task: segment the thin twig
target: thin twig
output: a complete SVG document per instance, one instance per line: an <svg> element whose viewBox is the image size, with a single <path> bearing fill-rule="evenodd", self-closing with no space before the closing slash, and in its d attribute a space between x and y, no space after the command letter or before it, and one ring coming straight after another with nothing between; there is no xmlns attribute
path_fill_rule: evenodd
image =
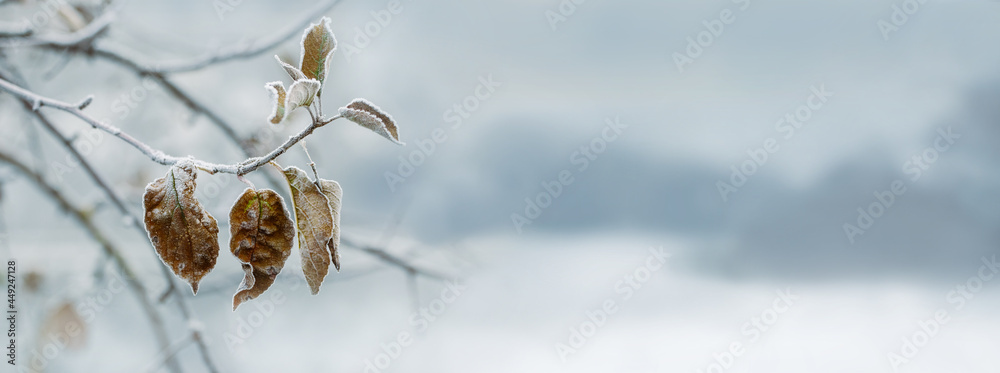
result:
<svg viewBox="0 0 1000 373"><path fill-rule="evenodd" d="M145 74L162 74L195 71L216 64L233 60L253 57L274 48L283 42L301 33L318 16L327 11L339 2L339 0L328 0L318 4L304 16L296 22L289 23L287 27L281 30L269 33L269 37L259 39L247 45L235 45L201 57L180 61L160 63L139 63L134 58L124 56L130 53L124 51L120 48L110 48L102 45L96 46L93 52L98 55L103 55L110 58L131 61L139 71Z"/></svg>
<svg viewBox="0 0 1000 373"><path fill-rule="evenodd" d="M94 40L104 33L116 18L116 11L112 10L107 10L100 16L92 21L86 26L75 32L66 34L48 35L33 35L29 33L20 38L14 38L4 43L0 43L0 48L15 47L38 46L43 46L53 48L85 48L91 44Z"/></svg>
<svg viewBox="0 0 1000 373"><path fill-rule="evenodd" d="M358 249L392 265L399 267L405 271L414 273L426 277L446 281L451 279L449 277L431 270L423 269L410 264L405 260L387 252L385 250L375 247L363 245L342 236L341 241L344 245Z"/></svg>
<svg viewBox="0 0 1000 373"><path fill-rule="evenodd" d="M281 155L289 148L309 135L317 129L332 121L341 117L339 115L329 119L316 120L299 133L289 138L286 142L263 157L252 157L242 162L234 164L220 164L212 163L190 157L180 157L169 155L146 144L126 133L114 126L96 119L84 113L79 108L82 104L71 104L41 96L0 78L0 88L22 99L31 103L31 110L36 111L42 107L51 107L72 114L95 128L102 130L119 138L137 149L155 162L165 165L173 165L183 160L190 160L198 168L210 173L225 173L237 175L244 175L253 171Z"/></svg>

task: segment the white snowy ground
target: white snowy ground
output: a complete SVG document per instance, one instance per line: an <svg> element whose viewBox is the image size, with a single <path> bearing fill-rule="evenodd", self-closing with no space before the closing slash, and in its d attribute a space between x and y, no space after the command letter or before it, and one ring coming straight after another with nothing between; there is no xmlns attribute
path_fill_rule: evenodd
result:
<svg viewBox="0 0 1000 373"><path fill-rule="evenodd" d="M1000 292L991 280L960 309L948 301L947 293L976 275L982 263L969 263L969 276L946 283L916 282L907 279L837 280L818 282L781 282L747 279L731 279L699 274L688 260L697 243L678 239L612 234L572 237L536 236L513 240L495 237L463 242L461 255L424 249L420 263L462 275L460 296L440 295L447 286L431 280L421 280L421 304L446 305L422 333L410 319L412 310L403 275L392 268L341 282L332 274L319 296L311 296L294 280L298 263L294 256L271 291L288 295L261 319L259 299L232 313L229 309L231 291L240 279L230 254L222 253L218 268L203 283L204 292L192 300L222 371L245 372L300 371L365 372L366 362L379 363L389 372L655 372L703 372L735 342L741 345L727 372L893 372L887 355L902 350L903 338L920 331L919 321L931 319L939 311L947 312L948 320L898 372L995 372L994 353L998 348ZM157 356L145 321L129 293L115 294L89 325L88 347L80 351L62 351L51 363L49 371L144 371ZM108 285L86 289L93 276L76 269L96 257L79 254L90 249L56 241L30 250L14 251L24 269L38 266L43 258L61 252L73 260L45 260L47 271L79 280L76 286L54 291L59 294L32 301L50 305L69 296L94 295ZM572 330L587 322L587 312L598 309L610 299L617 310L563 363L555 345L569 342ZM672 256L628 297L615 284L645 265L650 256L649 248L661 247ZM346 251L343 276L374 264L357 251ZM412 343L401 348L397 358L378 357L403 331L413 336ZM178 355L193 372L202 369L197 356L190 347ZM226 344L239 336L241 319L256 324L242 343ZM751 322L763 316L774 322L755 339ZM796 297L786 309L777 293L783 289ZM144 266L150 283L157 284L156 267ZM141 264L155 263L138 253L134 259ZM34 299L22 294L23 303ZM22 357L31 353L22 346Z"/></svg>

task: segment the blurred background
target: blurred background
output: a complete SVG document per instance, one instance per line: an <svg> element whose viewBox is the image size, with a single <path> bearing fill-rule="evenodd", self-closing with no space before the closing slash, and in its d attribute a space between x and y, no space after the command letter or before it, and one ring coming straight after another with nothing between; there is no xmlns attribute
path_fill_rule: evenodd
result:
<svg viewBox="0 0 1000 373"><path fill-rule="evenodd" d="M109 8L118 15L92 44L154 67L247 48L328 16L339 42L321 98L328 114L362 96L393 115L406 146L400 147L348 121L336 121L305 140L322 177L337 180L344 188L342 272L329 274L320 295L311 296L302 281L297 248L269 292L232 312L231 297L243 276L237 260L228 253L228 210L245 186L230 175L200 173L198 198L219 221L222 252L196 297L180 286L190 315L181 313L174 298L157 299L167 286L155 253L67 152L11 94L0 92L0 149L19 158L90 215L123 252L166 325L170 348L158 346L140 301L116 280L121 272L84 228L18 170L0 162L0 250L18 265L18 368L4 363L5 371L29 371L32 357L43 356L45 372L169 372L171 356L184 372L209 371L189 335L197 330L218 371L493 372L844 372L996 372L1000 303L995 256L1000 250L1000 69L1000 3L993 1L864 1L816 2L733 0L667 2L575 0L480 2L411 1L265 2L215 0L158 2L0 1L0 72L15 73L36 93L69 102L95 96L86 112L169 154L232 164L247 157L208 114L187 104L156 80L81 48L33 46L20 41L69 35ZM277 128L266 122L271 102L264 83L288 78L272 57L298 63L300 32L258 54L167 75L167 80L230 126L259 155L306 126L310 118L299 110ZM41 110L125 201L133 214L141 214L143 187L168 171L118 139L96 133L78 119L45 107ZM52 322L79 318L86 336L45 352ZM308 168L304 152L295 146L277 162ZM249 176L255 185L273 187L289 199L287 188L271 186L263 170ZM365 247L401 260L410 267L399 267ZM24 24L35 30L31 36L17 36Z"/></svg>

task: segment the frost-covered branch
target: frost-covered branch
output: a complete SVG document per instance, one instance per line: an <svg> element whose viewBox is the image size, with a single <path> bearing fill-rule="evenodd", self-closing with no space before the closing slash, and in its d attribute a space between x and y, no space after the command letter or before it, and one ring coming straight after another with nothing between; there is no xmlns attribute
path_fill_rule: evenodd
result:
<svg viewBox="0 0 1000 373"><path fill-rule="evenodd" d="M161 63L140 63L136 57L129 56L135 54L120 47L113 47L102 45L96 46L93 52L97 55L120 61L129 61L137 71L143 74L163 74L192 71L201 69L216 64L233 60L253 57L274 48L281 43L301 33L302 29L309 25L311 21L317 18L338 3L341 0L326 0L316 5L300 19L290 24L285 28L271 33L269 37L265 37L249 43L242 43L218 50L201 57L185 60Z"/></svg>
<svg viewBox="0 0 1000 373"><path fill-rule="evenodd" d="M86 26L75 32L66 34L48 35L34 35L32 28L27 28L22 34L20 38L13 38L0 44L0 48L13 47L40 46L63 49L84 48L88 47L92 42L106 31L116 18L116 11L112 9L104 12Z"/></svg>
<svg viewBox="0 0 1000 373"><path fill-rule="evenodd" d="M299 133L290 137L286 142L263 157L255 157L236 164L223 164L213 163L187 157L180 157L169 155L146 144L112 125L105 123L86 114L82 111L92 100L91 96L76 104L71 104L45 97L15 85L4 79L0 79L0 88L23 100L30 102L32 111L36 111L43 107L49 107L66 112L82 120L93 127L115 136L134 147L155 162L164 165L173 165L183 160L191 160L195 167L210 173L225 173L237 175L244 175L253 171L268 163L276 158L317 129L341 117L337 116L315 120Z"/></svg>

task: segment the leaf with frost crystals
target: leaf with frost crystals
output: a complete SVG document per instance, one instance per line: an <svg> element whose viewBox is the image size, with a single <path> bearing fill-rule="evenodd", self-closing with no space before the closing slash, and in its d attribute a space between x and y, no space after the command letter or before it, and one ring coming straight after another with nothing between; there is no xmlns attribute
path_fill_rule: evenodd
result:
<svg viewBox="0 0 1000 373"><path fill-rule="evenodd" d="M327 69L332 55L336 48L336 40L329 26L330 20L328 17L323 17L318 23L310 25L304 33L301 42L302 46L302 50L300 70L308 78L318 80L321 84L325 80Z"/></svg>
<svg viewBox="0 0 1000 373"><path fill-rule="evenodd" d="M275 58L277 61L293 81L308 79L303 73L302 71L295 67L281 60L279 56L275 55Z"/></svg>
<svg viewBox="0 0 1000 373"><path fill-rule="evenodd" d="M267 189L255 190L247 188L233 206L230 214L231 236L230 245L231 251L242 263L246 276L234 296L233 303L234 310L241 304L262 294L274 281L275 276L281 271L290 253L295 235L295 227L286 209L282 198L275 191Z"/></svg>
<svg viewBox="0 0 1000 373"><path fill-rule="evenodd" d="M280 123L284 118L286 113L286 109L285 105L286 101L286 93L283 84L279 81L266 83L265 87L272 95L275 101L272 111L269 117L269 121L274 124Z"/></svg>
<svg viewBox="0 0 1000 373"><path fill-rule="evenodd" d="M340 267L340 259L338 251L340 240L340 215L342 195L342 188L336 181L320 179L319 183L323 194L328 199L331 210L333 221L333 226L332 235L327 245L331 255L331 258L336 269L339 273Z"/></svg>
<svg viewBox="0 0 1000 373"><path fill-rule="evenodd" d="M303 273L313 295L317 294L322 283L329 270L332 259L328 246L333 234L334 221L328 199L320 190L316 183L309 179L304 171L293 166L283 170L290 187L294 206L296 225L298 229L298 241Z"/></svg>
<svg viewBox="0 0 1000 373"><path fill-rule="evenodd" d="M151 242L160 258L176 275L190 284L193 292L197 294L199 281L214 268L219 252L217 220L209 214L195 197L196 179L197 175L193 163L189 160L184 160L171 167L164 177L155 180L146 186L144 196L144 222Z"/></svg>
<svg viewBox="0 0 1000 373"><path fill-rule="evenodd" d="M396 124L390 115L365 99L359 98L354 100L348 105L339 109L340 114L345 118L354 122L377 133L399 145L406 145L399 140Z"/></svg>
<svg viewBox="0 0 1000 373"><path fill-rule="evenodd" d="M289 88L286 99L285 107L289 113L299 107L304 107L311 104L317 93L320 88L320 84L317 80L309 79L295 81Z"/></svg>

